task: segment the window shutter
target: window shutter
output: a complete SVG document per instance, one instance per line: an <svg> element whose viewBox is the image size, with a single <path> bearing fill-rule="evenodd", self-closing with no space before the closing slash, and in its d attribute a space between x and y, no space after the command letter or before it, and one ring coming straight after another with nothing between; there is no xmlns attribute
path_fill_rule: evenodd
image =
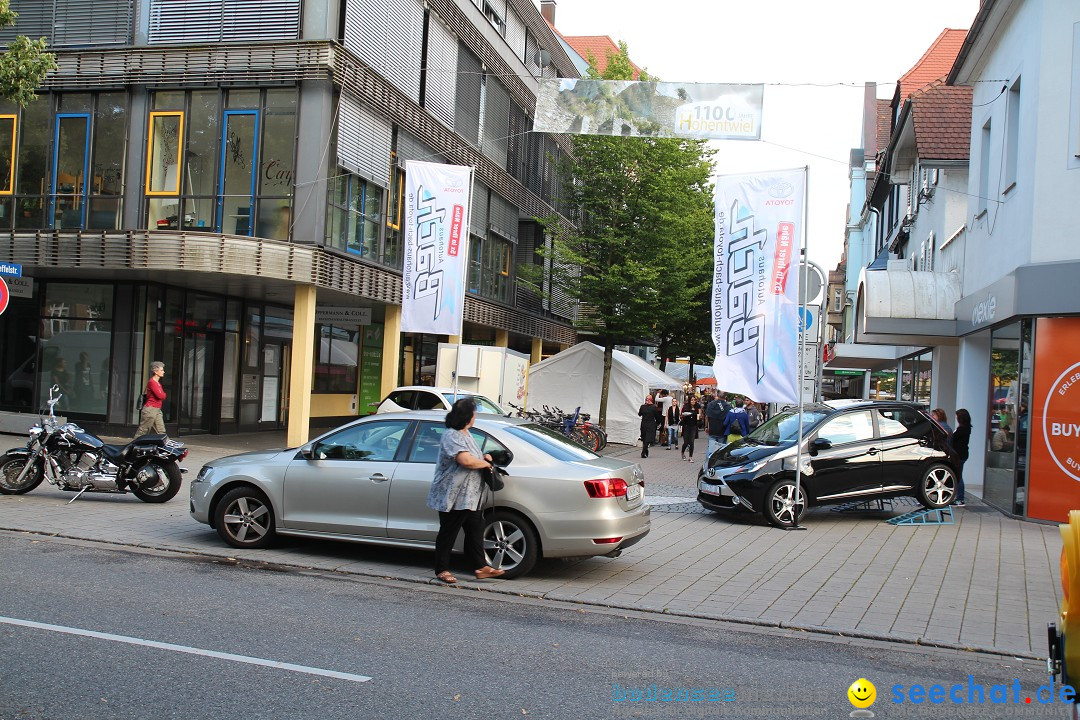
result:
<svg viewBox="0 0 1080 720"><path fill-rule="evenodd" d="M510 99L508 92L495 75L486 75L485 80L483 131L484 140L482 151L502 168L506 168L508 124Z"/></svg>
<svg viewBox="0 0 1080 720"><path fill-rule="evenodd" d="M505 39L515 56L520 59L524 59L526 40L526 29L524 24L517 12L511 7L507 7L505 20L506 26Z"/></svg>
<svg viewBox="0 0 1080 720"><path fill-rule="evenodd" d="M386 57L388 36L385 25L385 20L388 14L388 0L346 0L346 15L343 45L380 74L386 75Z"/></svg>
<svg viewBox="0 0 1080 720"><path fill-rule="evenodd" d="M132 0L55 0L55 18L52 41L52 45L57 47L117 44L127 44L131 42L132 15ZM17 32L22 26L22 16L16 24Z"/></svg>
<svg viewBox="0 0 1080 720"><path fill-rule="evenodd" d="M442 156L429 146L424 143L407 131L399 128L397 140L397 160L400 165L405 160L438 163L444 162Z"/></svg>
<svg viewBox="0 0 1080 720"><path fill-rule="evenodd" d="M518 241L518 230L519 210L509 201L493 192L491 198L489 223L494 231L501 236L514 242Z"/></svg>
<svg viewBox="0 0 1080 720"><path fill-rule="evenodd" d="M24 35L32 39L47 37L51 43L54 35L53 18L53 0L11 0L9 7L20 15L15 25L0 30L0 43L8 44L19 35Z"/></svg>
<svg viewBox="0 0 1080 720"><path fill-rule="evenodd" d="M421 4L415 0L390 0L386 26L383 30L388 37L387 46L387 66L385 75L396 87L404 92L415 102L419 102L421 56L422 50L424 12Z"/></svg>
<svg viewBox="0 0 1080 720"><path fill-rule="evenodd" d="M457 75L456 77L458 43L454 35L439 21L434 13L430 13L428 23L428 42L425 105L429 112L444 123L450 129L454 129Z"/></svg>
<svg viewBox="0 0 1080 720"><path fill-rule="evenodd" d="M150 16L149 44L190 43L211 43L220 41L223 9L222 0L151 0Z"/></svg>
<svg viewBox="0 0 1080 720"><path fill-rule="evenodd" d="M487 187L481 183L474 180L471 206L470 229L472 233L481 237L487 237L488 217L488 201L489 191Z"/></svg>
<svg viewBox="0 0 1080 720"><path fill-rule="evenodd" d="M459 43L457 69L457 81L455 117L455 130L473 146L478 144L480 113L481 87L481 64L478 58L463 45Z"/></svg>
<svg viewBox="0 0 1080 720"><path fill-rule="evenodd" d="M389 170L391 146L391 128L347 93L343 92L339 98L337 130L337 159L340 166L385 188L389 186Z"/></svg>
<svg viewBox="0 0 1080 720"><path fill-rule="evenodd" d="M297 39L300 33L300 0L224 0L223 24L221 40L225 42L251 41L280 39Z"/></svg>

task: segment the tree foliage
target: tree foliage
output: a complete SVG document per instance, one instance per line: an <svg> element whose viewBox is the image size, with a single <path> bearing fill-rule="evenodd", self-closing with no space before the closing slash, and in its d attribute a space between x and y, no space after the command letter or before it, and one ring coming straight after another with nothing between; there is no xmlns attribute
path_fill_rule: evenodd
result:
<svg viewBox="0 0 1080 720"><path fill-rule="evenodd" d="M595 335L606 351L599 421L605 423L613 345L643 339L655 342L663 335L671 341L691 324L710 277L709 260L713 218L711 193L712 153L703 142L689 139L577 135L573 137L573 152L559 169L568 206L576 209L577 226L566 225L557 215L543 221L553 240L545 254L550 258L554 283L580 303L578 331ZM602 75L592 66L590 75L608 80L629 80L634 71L623 42L617 55L609 53ZM707 325L687 331L708 333ZM642 70L641 79L650 79Z"/></svg>
<svg viewBox="0 0 1080 720"><path fill-rule="evenodd" d="M0 56L0 96L16 103L21 107L25 107L37 98L36 90L43 82L47 73L57 68L55 55L46 51L48 42L43 38L32 40L25 36L18 36ZM9 0L0 0L0 28L8 27L14 24L19 15L10 9Z"/></svg>

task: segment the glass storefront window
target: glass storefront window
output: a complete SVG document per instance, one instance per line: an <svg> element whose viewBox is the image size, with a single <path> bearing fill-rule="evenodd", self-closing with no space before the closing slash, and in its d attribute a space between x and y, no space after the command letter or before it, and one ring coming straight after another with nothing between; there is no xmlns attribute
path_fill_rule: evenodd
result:
<svg viewBox="0 0 1080 720"><path fill-rule="evenodd" d="M17 125L17 114L0 114L0 195L11 195L14 191L14 179Z"/></svg>
<svg viewBox="0 0 1080 720"><path fill-rule="evenodd" d="M49 132L52 104L50 96L43 96L22 111L22 121L19 128L16 190L18 194L15 223L15 228L40 228L45 226L44 203L47 159L50 155L49 150L50 139Z"/></svg>
<svg viewBox="0 0 1080 720"><path fill-rule="evenodd" d="M183 135L184 112L176 112L151 112L149 124L146 194L151 196L178 195L180 191L180 166Z"/></svg>
<svg viewBox="0 0 1080 720"><path fill-rule="evenodd" d="M387 262L378 254L380 222L382 215L383 188L348 173L343 173L331 181L329 200L330 204L327 225L327 244L357 255L374 262Z"/></svg>
<svg viewBox="0 0 1080 720"><path fill-rule="evenodd" d="M52 385L57 385L64 397L57 406L57 412L72 412L103 416L106 412L108 395L108 369L111 365L113 286L60 283L49 283L46 288L39 335L40 361L38 368L39 405L43 407Z"/></svg>
<svg viewBox="0 0 1080 720"><path fill-rule="evenodd" d="M316 350L313 393L324 393L352 394L357 392L358 370L358 358L360 334L358 330L319 324L315 324Z"/></svg>
<svg viewBox="0 0 1080 720"><path fill-rule="evenodd" d="M996 506L1009 512L1014 512L1017 488L1016 475L1016 442L1017 414L1019 407L1019 393L1021 334L1021 323L1015 323L995 329L992 333L990 371L990 397L988 425L984 430L983 446L986 453L986 467L984 491L984 499ZM976 438L972 437L972 450L977 449Z"/></svg>
<svg viewBox="0 0 1080 720"><path fill-rule="evenodd" d="M931 402L932 372L932 352L927 352L915 359L915 363L913 367L913 401L929 409Z"/></svg>

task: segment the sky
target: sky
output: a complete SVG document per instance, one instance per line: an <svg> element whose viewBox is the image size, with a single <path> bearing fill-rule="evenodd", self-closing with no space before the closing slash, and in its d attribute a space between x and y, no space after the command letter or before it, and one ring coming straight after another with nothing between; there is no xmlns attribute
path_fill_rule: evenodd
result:
<svg viewBox="0 0 1080 720"><path fill-rule="evenodd" d="M908 0L901 5L874 0L731 2L727 0L685 0L678 2L631 0L557 0L555 26L564 35L606 35L628 44L630 58L663 81L765 84L761 141L715 141L717 174L744 173L808 166L809 208L808 255L827 272L835 268L841 257L849 196L848 161L851 148L861 147L862 107L865 82L877 82L877 97L891 99L897 79L913 66L944 28L968 29L977 14L979 0Z"/></svg>

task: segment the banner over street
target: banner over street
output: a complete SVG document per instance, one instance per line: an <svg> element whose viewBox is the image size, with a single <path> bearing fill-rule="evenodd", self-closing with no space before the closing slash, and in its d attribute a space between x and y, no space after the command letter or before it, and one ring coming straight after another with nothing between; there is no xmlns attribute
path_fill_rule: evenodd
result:
<svg viewBox="0 0 1080 720"><path fill-rule="evenodd" d="M712 331L716 354L713 366L719 388L744 395L758 402L798 403L798 260L803 237L806 177L805 169L717 177L715 199L714 281L712 299Z"/></svg>
<svg viewBox="0 0 1080 720"><path fill-rule="evenodd" d="M643 81L612 81L593 79L543 79L538 88L534 131L552 133L627 136L684 137L703 139L759 140L761 135L763 84L710 84Z"/></svg>

